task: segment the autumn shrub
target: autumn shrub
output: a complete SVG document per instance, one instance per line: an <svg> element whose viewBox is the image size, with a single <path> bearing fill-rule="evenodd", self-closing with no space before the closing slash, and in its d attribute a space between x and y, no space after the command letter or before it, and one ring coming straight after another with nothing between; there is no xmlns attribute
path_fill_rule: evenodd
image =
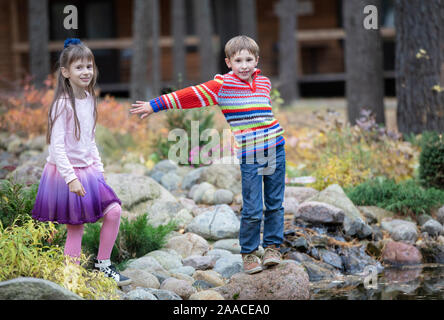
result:
<svg viewBox="0 0 444 320"><path fill-rule="evenodd" d="M355 205L364 206L376 206L403 215L409 215L430 214L431 210L438 208L444 204L444 191L433 188L424 188L415 179L410 179L397 183L393 179L389 179L382 177L378 177L364 182L354 187L346 188L344 190L347 195Z"/></svg>
<svg viewBox="0 0 444 320"><path fill-rule="evenodd" d="M80 265L73 264L69 259L65 257L62 247L55 245L45 245L57 229L53 223L44 223L35 221L31 218L26 216L17 219L23 220L13 224L6 228L0 223L0 281L4 281L19 277L30 277L48 280L58 284L86 299L96 300L97 299L118 299L116 292L117 286L114 280L108 278L103 274L97 271L90 271L84 268L87 258L82 254Z"/></svg>
<svg viewBox="0 0 444 320"><path fill-rule="evenodd" d="M297 151L292 154L296 157L292 161L303 165L304 171L316 178L316 182L308 185L320 190L331 184L336 183L344 187L356 185L377 176L384 176L397 182L412 178L414 174L419 150L409 142L403 141L401 136L386 129L376 124L373 115L369 112L364 110L356 125L352 126L339 120L334 112L328 111L326 115L317 114L317 119L321 121L316 130L306 130L306 137L298 137L299 141L296 145Z"/></svg>
<svg viewBox="0 0 444 320"><path fill-rule="evenodd" d="M440 189L444 189L444 141L441 134L431 131L427 131L422 133L421 142L421 151L419 161L419 177L422 183L426 187L432 187Z"/></svg>

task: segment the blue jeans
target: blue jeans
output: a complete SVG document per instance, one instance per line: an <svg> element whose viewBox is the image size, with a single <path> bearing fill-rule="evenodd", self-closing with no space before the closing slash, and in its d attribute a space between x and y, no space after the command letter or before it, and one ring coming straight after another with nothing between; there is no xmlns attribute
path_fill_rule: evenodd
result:
<svg viewBox="0 0 444 320"><path fill-rule="evenodd" d="M243 157L240 165L242 178L242 187L243 205L241 213L241 220L239 236L239 240L241 248L241 253L250 253L258 249L260 242L260 230L263 211L262 182L264 185L264 195L265 209L264 214L263 247L274 245L278 248L283 241L284 221L284 211L283 204L285 185L285 151L284 144L267 150L266 149L262 158L254 156L249 160Z"/></svg>

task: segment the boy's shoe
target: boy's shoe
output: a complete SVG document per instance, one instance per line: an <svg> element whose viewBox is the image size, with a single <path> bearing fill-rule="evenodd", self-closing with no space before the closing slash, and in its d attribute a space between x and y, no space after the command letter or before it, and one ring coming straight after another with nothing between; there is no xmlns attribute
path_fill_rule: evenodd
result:
<svg viewBox="0 0 444 320"><path fill-rule="evenodd" d="M99 260L95 259L94 269L98 270L104 273L106 276L115 280L118 286L122 286L131 284L132 280L129 278L124 276L119 273L114 265L112 265L110 260Z"/></svg>
<svg viewBox="0 0 444 320"><path fill-rule="evenodd" d="M263 259L263 265L266 266L272 266L280 263L281 261L281 254L278 249L277 249L273 247L267 247L264 252Z"/></svg>
<svg viewBox="0 0 444 320"><path fill-rule="evenodd" d="M247 255L243 255L242 260L243 258L243 265L244 271L248 274L253 274L259 272L263 271L262 270L261 262L259 258L253 254L245 254Z"/></svg>

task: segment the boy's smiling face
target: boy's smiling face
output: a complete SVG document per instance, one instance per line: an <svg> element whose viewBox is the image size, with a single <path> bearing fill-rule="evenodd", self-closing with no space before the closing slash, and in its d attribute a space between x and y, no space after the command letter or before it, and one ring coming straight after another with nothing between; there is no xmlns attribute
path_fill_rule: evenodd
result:
<svg viewBox="0 0 444 320"><path fill-rule="evenodd" d="M228 67L228 68L232 69L233 73L241 79L248 82L252 82L252 75L254 72L259 60L259 58L245 49L244 49L229 58L225 58L225 61Z"/></svg>

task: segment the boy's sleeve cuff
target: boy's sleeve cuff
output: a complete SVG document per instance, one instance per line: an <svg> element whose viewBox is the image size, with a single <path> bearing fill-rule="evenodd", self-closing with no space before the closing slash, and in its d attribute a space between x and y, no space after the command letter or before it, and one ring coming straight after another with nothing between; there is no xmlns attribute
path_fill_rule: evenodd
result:
<svg viewBox="0 0 444 320"><path fill-rule="evenodd" d="M159 98L155 98L155 99L150 100L150 102L149 102L154 112L159 112L160 110L159 105L160 107L160 103Z"/></svg>

